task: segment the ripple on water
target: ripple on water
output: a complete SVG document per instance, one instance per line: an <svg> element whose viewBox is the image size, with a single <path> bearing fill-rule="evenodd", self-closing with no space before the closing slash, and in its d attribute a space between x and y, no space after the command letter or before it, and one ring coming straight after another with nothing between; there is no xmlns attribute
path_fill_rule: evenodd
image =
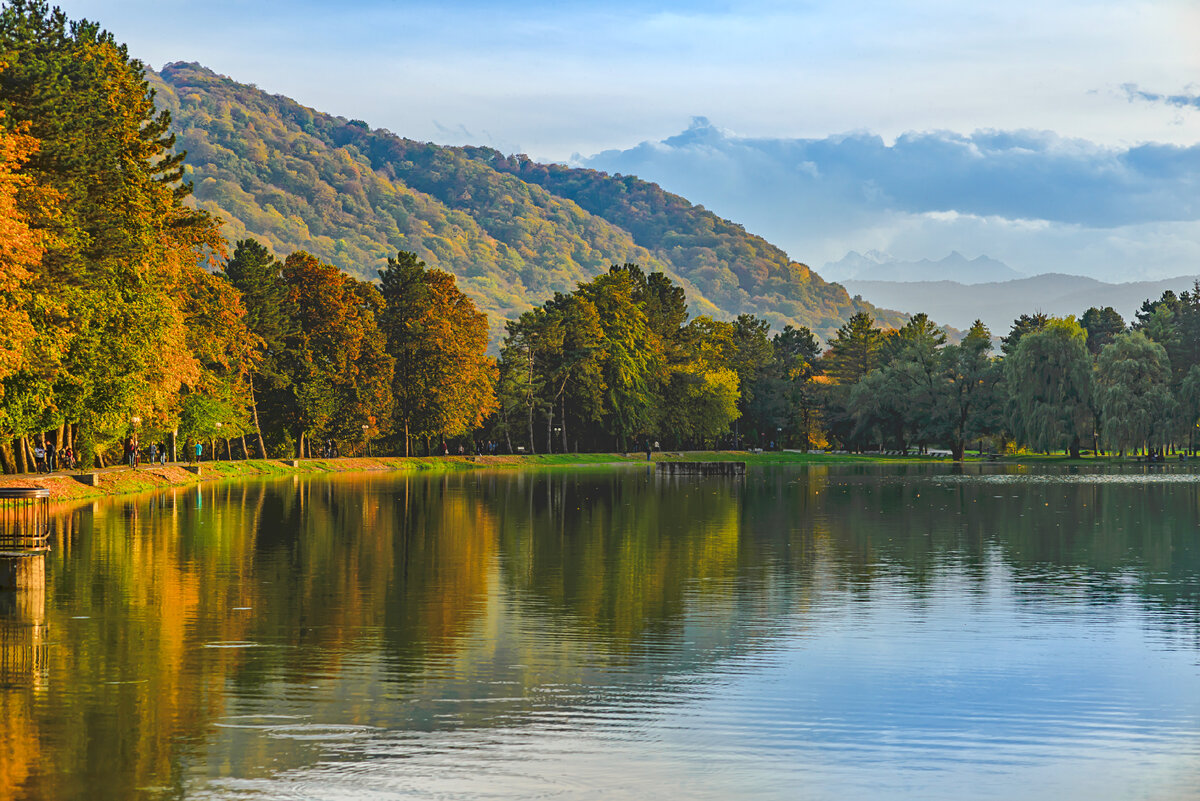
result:
<svg viewBox="0 0 1200 801"><path fill-rule="evenodd" d="M950 475L938 476L933 483L942 485L977 484L1035 485L1050 484L1101 484L1124 485L1165 484L1200 484L1200 473L1163 473L1089 473L1067 474L1010 474Z"/></svg>

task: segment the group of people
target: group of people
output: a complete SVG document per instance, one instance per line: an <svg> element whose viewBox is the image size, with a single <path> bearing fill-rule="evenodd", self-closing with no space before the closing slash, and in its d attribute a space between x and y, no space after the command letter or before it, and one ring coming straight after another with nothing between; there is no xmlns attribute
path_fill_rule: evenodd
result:
<svg viewBox="0 0 1200 801"><path fill-rule="evenodd" d="M36 473L50 473L60 469L75 469L75 456L73 450L69 445L59 449L53 445L47 445L37 442L33 448Z"/></svg>
<svg viewBox="0 0 1200 801"><path fill-rule="evenodd" d="M131 434L124 441L124 461L130 468L137 468L141 463L142 451L136 434ZM145 450L149 463L163 465L167 464L167 450L164 442L154 443L152 442Z"/></svg>

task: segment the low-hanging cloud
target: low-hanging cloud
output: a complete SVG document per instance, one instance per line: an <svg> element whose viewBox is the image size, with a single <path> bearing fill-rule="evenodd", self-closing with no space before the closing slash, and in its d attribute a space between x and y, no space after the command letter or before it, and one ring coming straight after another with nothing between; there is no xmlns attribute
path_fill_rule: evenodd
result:
<svg viewBox="0 0 1200 801"><path fill-rule="evenodd" d="M878 135L862 132L812 139L759 139L734 137L698 117L686 133L655 143L644 143L626 151L606 151L581 162L599 169L647 175L689 172L702 182L705 176L789 191L796 200L816 195L828 202L911 213L946 212L1108 227L1150 222L1200 219L1200 146L1146 144L1124 149L1109 148L1043 131L911 132L889 145Z"/></svg>
<svg viewBox="0 0 1200 801"><path fill-rule="evenodd" d="M1128 147L1109 147L1044 131L909 132L890 143L868 131L811 139L752 138L736 136L698 117L684 133L663 140L574 160L581 166L642 176L742 224L784 247L794 258L814 264L840 259L849 250L882 249L906 258L940 258L951 250L994 256L1027 273L1051 270L1121 279L1129 271L1144 276L1196 270L1196 247L1182 247L1200 219L1200 147L1151 143Z"/></svg>

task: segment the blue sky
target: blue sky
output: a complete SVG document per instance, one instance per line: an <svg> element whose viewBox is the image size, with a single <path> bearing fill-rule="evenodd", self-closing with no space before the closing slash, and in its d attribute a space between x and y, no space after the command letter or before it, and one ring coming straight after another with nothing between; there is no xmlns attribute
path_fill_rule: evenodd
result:
<svg viewBox="0 0 1200 801"><path fill-rule="evenodd" d="M888 248L901 258L941 257L951 248L1018 261L1016 269L1039 271L1032 256L1055 236L1064 255L1077 251L1081 229L1137 238L1138 259L1155 261L1153 240L1193 239L1194 203L1185 212L1170 208L1195 178L1196 152L1146 149L1145 144L1189 147L1200 142L1200 4L1192 0L1071 0L968 3L939 0L880 1L587 3L581 2L255 2L175 0L66 0L67 14L98 19L152 67L174 60L198 61L219 72L332 113L359 118L409 137L449 144L485 144L543 159L567 160L661 143L704 115L732 141L807 140L876 136L881 146L842 173L859 175L882 168L908 177L904 198L853 205L849 216L869 223L820 240L809 235L783 243L794 257L818 266L850 249ZM983 158L996 172L966 170L953 159L943 166L937 147L960 154L1007 131L1031 141L1035 153L1075 151L1071 158L1034 158L1009 175L1023 145L1005 146ZM1062 212L1046 207L1089 198L1088 188L1129 187L1103 179L1114 166L1124 171L1139 153L1162 168L1133 169L1139 183L1127 209L1093 198L1083 207ZM711 182L688 196L770 236L774 229L728 198L721 182ZM930 233L956 214L1042 232L1024 248L1005 246L999 225L954 224L959 237ZM1142 272L1168 271L1196 255L1176 241L1173 252ZM661 165L643 159L644 176L688 194ZM752 168L730 178L734 186L755 180ZM852 159L857 155L845 145L826 155ZM1052 193L1045 189L1061 179L1075 182ZM919 192L923 170L933 185Z"/></svg>

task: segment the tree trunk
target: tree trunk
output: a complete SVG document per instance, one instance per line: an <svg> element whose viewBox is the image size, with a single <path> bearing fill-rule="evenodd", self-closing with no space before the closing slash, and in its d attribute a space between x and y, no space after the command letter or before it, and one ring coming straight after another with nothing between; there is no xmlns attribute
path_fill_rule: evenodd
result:
<svg viewBox="0 0 1200 801"><path fill-rule="evenodd" d="M260 426L257 408L256 394L253 385L253 376L251 375L249 382L248 381L251 395L251 405L256 434L257 434L259 451L259 458L266 459L266 454L265 443Z"/></svg>
<svg viewBox="0 0 1200 801"><path fill-rule="evenodd" d="M553 453L553 439L552 422L554 414L554 410L552 405L550 405L547 414L547 444L546 453Z"/></svg>
<svg viewBox="0 0 1200 801"><path fill-rule="evenodd" d="M406 417L404 424L404 457L410 457L410 437L408 420Z"/></svg>
<svg viewBox="0 0 1200 801"><path fill-rule="evenodd" d="M565 391L561 398L561 411L560 420L561 442L561 448L563 453L568 452L568 445L567 432L565 423L566 419L565 398Z"/></svg>
<svg viewBox="0 0 1200 801"><path fill-rule="evenodd" d="M531 403L528 409L527 422L527 429L530 453L531 454L536 454L536 449L534 441L533 410L533 404Z"/></svg>
<svg viewBox="0 0 1200 801"><path fill-rule="evenodd" d="M299 431L299 436L297 446L297 458L304 459L304 451L305 435L303 430Z"/></svg>
<svg viewBox="0 0 1200 801"><path fill-rule="evenodd" d="M961 439L957 439L952 442L952 459L957 462L962 462L964 458L965 446L965 441Z"/></svg>
<svg viewBox="0 0 1200 801"><path fill-rule="evenodd" d="M14 440L16 452L16 460L17 472L22 473L28 472L26 459L24 449L20 439Z"/></svg>
<svg viewBox="0 0 1200 801"><path fill-rule="evenodd" d="M1075 459L1079 458L1080 446L1080 440L1078 435L1074 435L1070 445L1069 452L1070 458Z"/></svg>
<svg viewBox="0 0 1200 801"><path fill-rule="evenodd" d="M241 444L243 451L243 460L249 459L249 454L245 438L244 432L240 437Z"/></svg>

